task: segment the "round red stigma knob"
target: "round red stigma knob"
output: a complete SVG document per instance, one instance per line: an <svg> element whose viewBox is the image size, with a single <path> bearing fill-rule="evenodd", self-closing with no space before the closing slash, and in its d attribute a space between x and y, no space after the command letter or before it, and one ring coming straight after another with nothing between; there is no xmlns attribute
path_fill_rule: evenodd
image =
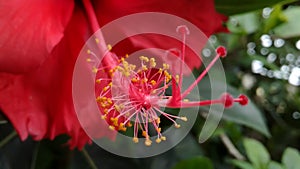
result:
<svg viewBox="0 0 300 169"><path fill-rule="evenodd" d="M247 96L243 95L240 95L239 97L239 101L240 105L245 106L243 105L247 105L249 101Z"/></svg>
<svg viewBox="0 0 300 169"><path fill-rule="evenodd" d="M226 48L223 46L219 46L216 50L217 54L221 57L225 57L227 54Z"/></svg>
<svg viewBox="0 0 300 169"><path fill-rule="evenodd" d="M181 25L177 27L176 31L183 34L188 35L190 34L190 32L187 26L185 25Z"/></svg>
<svg viewBox="0 0 300 169"><path fill-rule="evenodd" d="M226 93L225 93L220 97L222 98L220 98L225 108L229 108L233 106L234 100L234 99L230 94Z"/></svg>

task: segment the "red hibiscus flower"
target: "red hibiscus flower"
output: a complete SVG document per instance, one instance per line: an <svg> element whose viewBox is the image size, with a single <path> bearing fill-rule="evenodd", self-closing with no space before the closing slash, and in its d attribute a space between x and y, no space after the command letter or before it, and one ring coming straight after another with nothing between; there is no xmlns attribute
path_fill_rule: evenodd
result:
<svg viewBox="0 0 300 169"><path fill-rule="evenodd" d="M213 0L199 1L194 1L182 0L173 2L157 0L143 1L132 0L130 1L113 0L107 1L93 1L92 4L87 0L83 0L82 2L69 0L62 1L56 0L32 0L22 1L12 0L0 3L0 28L1 32L0 43L0 108L11 122L17 131L21 139L24 140L30 135L36 140L47 138L52 139L61 134L66 134L71 137L70 142L72 148L76 147L81 148L87 143L91 141L79 124L74 109L72 98L72 76L75 62L80 51L86 40L99 28L97 24L104 25L122 16L139 12L162 12L172 14L183 18L191 22L201 29L207 36L224 29L221 25L224 17L215 12ZM170 46L155 39L149 42L145 42L137 38L115 52L118 53L128 53L136 49L145 47L149 45L168 49ZM200 65L200 61L188 65L195 67ZM159 77L155 79L156 82L160 81ZM172 106L177 107L174 101ZM146 104L141 107L147 107Z"/></svg>

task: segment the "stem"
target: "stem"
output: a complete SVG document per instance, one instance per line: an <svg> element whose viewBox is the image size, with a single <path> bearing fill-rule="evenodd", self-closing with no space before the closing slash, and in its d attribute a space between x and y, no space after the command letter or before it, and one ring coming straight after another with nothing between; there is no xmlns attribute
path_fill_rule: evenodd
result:
<svg viewBox="0 0 300 169"><path fill-rule="evenodd" d="M1 120L0 123L1 124L5 124L9 122L5 120Z"/></svg>
<svg viewBox="0 0 300 169"><path fill-rule="evenodd" d="M225 133L221 133L220 136L221 139L224 144L231 155L235 157L236 159L241 160L245 160L245 158L237 149L233 144L229 138Z"/></svg>
<svg viewBox="0 0 300 169"><path fill-rule="evenodd" d="M35 169L36 167L36 162L38 154L39 146L40 146L40 142L37 143L39 144L37 144L35 149L33 153L33 156L30 169Z"/></svg>
<svg viewBox="0 0 300 169"><path fill-rule="evenodd" d="M208 72L217 60L218 60L220 56L218 53L216 56L210 63L206 68L195 81L194 83L190 85L186 91L182 94L181 98L184 99L194 88L203 78Z"/></svg>
<svg viewBox="0 0 300 169"><path fill-rule="evenodd" d="M17 135L16 131L14 131L12 132L2 140L1 140L0 144L0 148L1 148L14 138L16 135L17 137Z"/></svg>
<svg viewBox="0 0 300 169"><path fill-rule="evenodd" d="M88 163L92 169L98 169L94 162L85 148L84 149L83 147L82 152Z"/></svg>

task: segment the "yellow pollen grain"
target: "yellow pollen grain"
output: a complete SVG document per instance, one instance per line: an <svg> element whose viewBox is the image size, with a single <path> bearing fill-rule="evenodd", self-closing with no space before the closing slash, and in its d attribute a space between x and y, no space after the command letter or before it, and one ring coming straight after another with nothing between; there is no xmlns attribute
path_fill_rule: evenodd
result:
<svg viewBox="0 0 300 169"><path fill-rule="evenodd" d="M142 131L142 136L147 137L148 137L148 133L146 131Z"/></svg>
<svg viewBox="0 0 300 169"><path fill-rule="evenodd" d="M87 51L87 54L91 54L91 50L89 48Z"/></svg>
<svg viewBox="0 0 300 169"><path fill-rule="evenodd" d="M119 105L115 104L114 107L116 111L120 112L121 111L121 107Z"/></svg>
<svg viewBox="0 0 300 169"><path fill-rule="evenodd" d="M128 127L132 127L132 123L131 122L127 122L129 123L126 123L127 128Z"/></svg>
<svg viewBox="0 0 300 169"><path fill-rule="evenodd" d="M102 115L101 118L103 120L104 120L108 117L106 115Z"/></svg>
<svg viewBox="0 0 300 169"><path fill-rule="evenodd" d="M110 87L111 86L107 86L102 89L104 92L108 90Z"/></svg>
<svg viewBox="0 0 300 169"><path fill-rule="evenodd" d="M162 140L159 138L157 138L156 141L156 143L160 143Z"/></svg>
<svg viewBox="0 0 300 169"><path fill-rule="evenodd" d="M182 127L178 124L173 125L176 127L174 128L178 128Z"/></svg>
<svg viewBox="0 0 300 169"><path fill-rule="evenodd" d="M163 68L165 69L169 69L169 67L170 69L169 64L163 63Z"/></svg>
<svg viewBox="0 0 300 169"><path fill-rule="evenodd" d="M99 43L100 42L98 38L95 38L95 41L98 45Z"/></svg>
<svg viewBox="0 0 300 169"><path fill-rule="evenodd" d="M115 127L111 125L109 127L110 130L115 130Z"/></svg>
<svg viewBox="0 0 300 169"><path fill-rule="evenodd" d="M102 83L101 82L101 79L97 79L96 82L98 84Z"/></svg>
<svg viewBox="0 0 300 169"><path fill-rule="evenodd" d="M127 128L125 127L124 123L120 123L119 127L119 131L120 130L125 132Z"/></svg>
<svg viewBox="0 0 300 169"><path fill-rule="evenodd" d="M140 140L136 137L133 137L133 141L134 143L138 143L139 141Z"/></svg>
<svg viewBox="0 0 300 169"><path fill-rule="evenodd" d="M96 99L97 102L101 102L101 97L99 95Z"/></svg>
<svg viewBox="0 0 300 169"><path fill-rule="evenodd" d="M140 60L142 61L149 62L149 58L144 56L140 56Z"/></svg>
<svg viewBox="0 0 300 169"><path fill-rule="evenodd" d="M151 80L150 82L153 86L156 85L156 81L155 80Z"/></svg>
<svg viewBox="0 0 300 169"><path fill-rule="evenodd" d="M145 142L146 147L147 146L151 146L152 142L150 139L146 139Z"/></svg>
<svg viewBox="0 0 300 169"><path fill-rule="evenodd" d="M157 124L160 124L160 118L157 118L156 121Z"/></svg>
<svg viewBox="0 0 300 169"><path fill-rule="evenodd" d="M87 58L86 61L87 62L91 62L92 61L91 58Z"/></svg>
<svg viewBox="0 0 300 169"><path fill-rule="evenodd" d="M179 83L179 75L176 75L175 78L177 83Z"/></svg>
<svg viewBox="0 0 300 169"><path fill-rule="evenodd" d="M131 82L135 83L139 81L138 80L137 78L133 78L132 77Z"/></svg>
<svg viewBox="0 0 300 169"><path fill-rule="evenodd" d="M156 63L155 58L150 58L149 62L150 60L150 67L154 68L155 66L156 68Z"/></svg>
<svg viewBox="0 0 300 169"><path fill-rule="evenodd" d="M187 117L180 117L181 120L186 121L188 120Z"/></svg>
<svg viewBox="0 0 300 169"><path fill-rule="evenodd" d="M107 47L110 52L112 49L112 45L110 44L108 44Z"/></svg>
<svg viewBox="0 0 300 169"><path fill-rule="evenodd" d="M185 102L189 102L189 100L187 99L182 100Z"/></svg>
<svg viewBox="0 0 300 169"><path fill-rule="evenodd" d="M146 65L142 65L142 70L147 71L145 70L149 70L148 69Z"/></svg>
<svg viewBox="0 0 300 169"><path fill-rule="evenodd" d="M164 136L162 136L161 139L162 141L166 141L166 137Z"/></svg>
<svg viewBox="0 0 300 169"><path fill-rule="evenodd" d="M111 117L113 118L110 118L110 119L114 126L118 126L118 118L117 117L115 118Z"/></svg>
<svg viewBox="0 0 300 169"><path fill-rule="evenodd" d="M93 73L97 73L98 71L99 70L95 67L93 67L92 70Z"/></svg>

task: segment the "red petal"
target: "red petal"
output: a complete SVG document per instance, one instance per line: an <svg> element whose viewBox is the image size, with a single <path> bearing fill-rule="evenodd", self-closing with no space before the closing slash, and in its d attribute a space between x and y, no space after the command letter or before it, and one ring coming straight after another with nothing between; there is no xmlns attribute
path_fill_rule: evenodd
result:
<svg viewBox="0 0 300 169"><path fill-rule="evenodd" d="M61 42L56 46L51 55L36 71L25 75L15 75L4 73L0 74L0 77L2 84L0 99L0 107L13 124L23 141L30 134L35 140L39 140L43 138L51 138L51 139L60 134L68 134L72 139L70 143L72 147L78 146L80 148L86 143L90 141L80 125L75 112L72 99L72 78L73 68L79 52L90 32L88 32L88 26L82 13L77 11L73 16L66 30L65 35Z"/></svg>
<svg viewBox="0 0 300 169"><path fill-rule="evenodd" d="M213 33L226 30L222 25L222 22L226 20L226 17L217 13L215 10L213 0L198 1L182 0L175 1L157 0L144 1L134 0L125 1L115 0L108 1L95 1L96 10L100 23L104 25L120 17L135 13L144 12L161 12L171 14L183 18L197 26L206 36L210 36ZM142 48L147 48L151 47L163 49L167 50L173 48L181 49L181 43L177 43L161 36L145 35L144 33L143 35L130 38L131 44L125 44L126 47L123 46L123 50L117 49L116 53L125 52L122 50L130 51L134 51L138 50ZM189 50L186 50L186 56L187 56L185 60L187 64L191 69L199 67L201 63L199 57ZM186 37L189 39L204 38L202 37ZM199 39L199 45L205 45L201 43ZM126 34L125 30L122 31Z"/></svg>
<svg viewBox="0 0 300 169"><path fill-rule="evenodd" d="M55 45L57 45L63 36L64 30L71 16L74 5L73 0L43 0L45 1L37 0L27 0L23 1L17 0L10 0L8 1L2 1L0 7L0 30L1 34L0 41L0 71L16 73L21 73L30 71L41 65L52 50Z"/></svg>
<svg viewBox="0 0 300 169"><path fill-rule="evenodd" d="M120 17L135 13L144 12L160 12L172 14L178 16L187 20L193 23L199 28L208 36L216 32L227 30L222 26L222 22L228 19L215 11L214 2L213 0L205 0L201 1L195 0L179 0L170 2L166 0L150 0L146 1L134 0L129 0L125 1L119 0L111 0L109 1L95 1L95 5L99 20L102 25L106 24Z"/></svg>

